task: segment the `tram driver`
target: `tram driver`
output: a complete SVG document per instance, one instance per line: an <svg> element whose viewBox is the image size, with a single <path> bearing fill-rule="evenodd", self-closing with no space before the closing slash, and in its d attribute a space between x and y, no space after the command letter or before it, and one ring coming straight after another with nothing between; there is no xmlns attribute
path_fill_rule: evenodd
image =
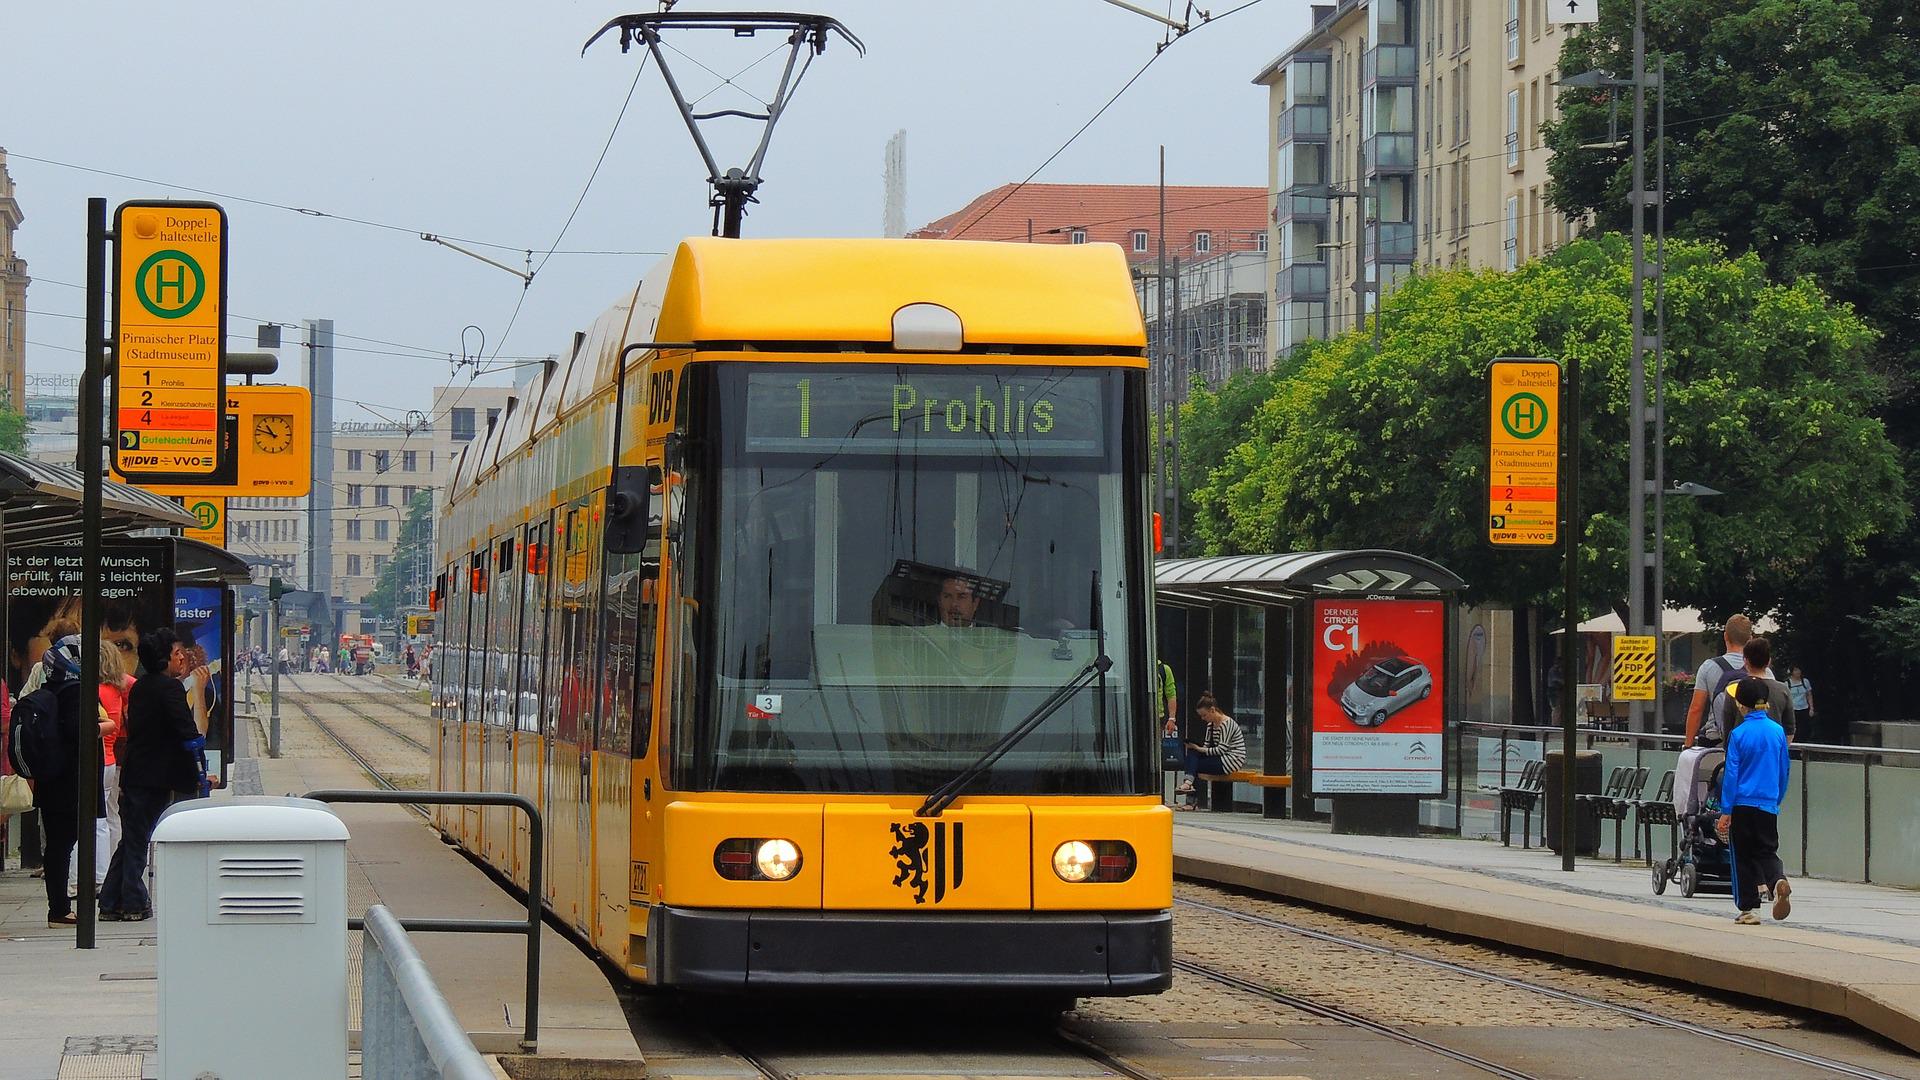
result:
<svg viewBox="0 0 1920 1080"><path fill-rule="evenodd" d="M937 602L938 621L942 625L950 627L974 627L979 603L972 580L959 576L948 576L943 580Z"/></svg>

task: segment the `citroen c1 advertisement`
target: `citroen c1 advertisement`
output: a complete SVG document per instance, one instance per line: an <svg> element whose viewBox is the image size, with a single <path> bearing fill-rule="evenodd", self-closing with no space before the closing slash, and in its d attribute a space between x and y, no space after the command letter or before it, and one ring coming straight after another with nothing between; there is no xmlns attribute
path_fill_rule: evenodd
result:
<svg viewBox="0 0 1920 1080"><path fill-rule="evenodd" d="M1313 613L1313 789L1316 794L1381 794L1436 795L1443 794L1444 676L1444 605L1441 601L1363 600L1316 602Z"/></svg>

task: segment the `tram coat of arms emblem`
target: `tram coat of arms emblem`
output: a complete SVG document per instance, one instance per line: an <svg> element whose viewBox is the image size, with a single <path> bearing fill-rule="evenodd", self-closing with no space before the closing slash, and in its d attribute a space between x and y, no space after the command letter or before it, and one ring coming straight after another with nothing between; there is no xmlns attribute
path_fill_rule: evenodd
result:
<svg viewBox="0 0 1920 1080"><path fill-rule="evenodd" d="M934 904L943 901L949 891L957 891L964 877L964 825L956 822L952 827L950 844L948 822L935 822L930 828L926 822L913 821L904 823L891 823L889 827L894 840L888 854L894 859L896 872L892 884L912 891L915 904L927 904L930 888Z"/></svg>

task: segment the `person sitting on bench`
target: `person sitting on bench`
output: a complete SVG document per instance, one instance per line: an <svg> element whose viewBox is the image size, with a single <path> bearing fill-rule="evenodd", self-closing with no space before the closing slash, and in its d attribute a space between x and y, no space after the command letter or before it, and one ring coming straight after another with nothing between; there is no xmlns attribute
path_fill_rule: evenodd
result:
<svg viewBox="0 0 1920 1080"><path fill-rule="evenodd" d="M1186 742L1186 770L1195 782L1195 798L1198 793L1198 782L1204 779L1224 779L1244 766L1248 758L1245 737L1235 720L1220 710L1212 691L1203 691L1196 704L1194 713L1208 725L1204 744ZM1197 803L1191 800L1182 805L1181 809L1193 809Z"/></svg>

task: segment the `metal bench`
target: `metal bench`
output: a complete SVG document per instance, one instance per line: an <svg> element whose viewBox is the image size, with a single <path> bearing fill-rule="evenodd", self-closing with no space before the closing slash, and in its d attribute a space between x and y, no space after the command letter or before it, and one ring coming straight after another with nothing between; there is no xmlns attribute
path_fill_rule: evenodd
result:
<svg viewBox="0 0 1920 1080"><path fill-rule="evenodd" d="M1678 816L1672 800L1676 774L1668 769L1657 787L1656 795L1650 800L1637 799L1633 802L1636 824L1636 846L1640 844L1644 832L1645 857L1649 866L1653 864L1652 830L1657 825L1667 825L1670 835L1670 851L1677 842Z"/></svg>
<svg viewBox="0 0 1920 1080"><path fill-rule="evenodd" d="M1510 846L1510 813L1516 810L1523 812L1522 849L1530 847L1531 815L1544 793L1543 771L1545 762L1541 760L1528 760L1515 784L1500 788L1501 833L1503 846Z"/></svg>
<svg viewBox="0 0 1920 1080"><path fill-rule="evenodd" d="M1615 824L1615 863L1622 862L1622 829L1625 818L1641 797L1650 771L1645 767L1624 767L1616 792L1589 801L1592 811L1602 820L1612 820ZM1636 850L1638 847L1638 832L1636 831Z"/></svg>
<svg viewBox="0 0 1920 1080"><path fill-rule="evenodd" d="M1232 811L1231 784L1236 782L1261 787L1291 788L1292 778L1290 774L1271 775L1243 769L1225 775L1213 774L1201 774L1196 777L1196 795L1199 783L1215 785L1208 792L1208 808L1217 812L1228 812Z"/></svg>

